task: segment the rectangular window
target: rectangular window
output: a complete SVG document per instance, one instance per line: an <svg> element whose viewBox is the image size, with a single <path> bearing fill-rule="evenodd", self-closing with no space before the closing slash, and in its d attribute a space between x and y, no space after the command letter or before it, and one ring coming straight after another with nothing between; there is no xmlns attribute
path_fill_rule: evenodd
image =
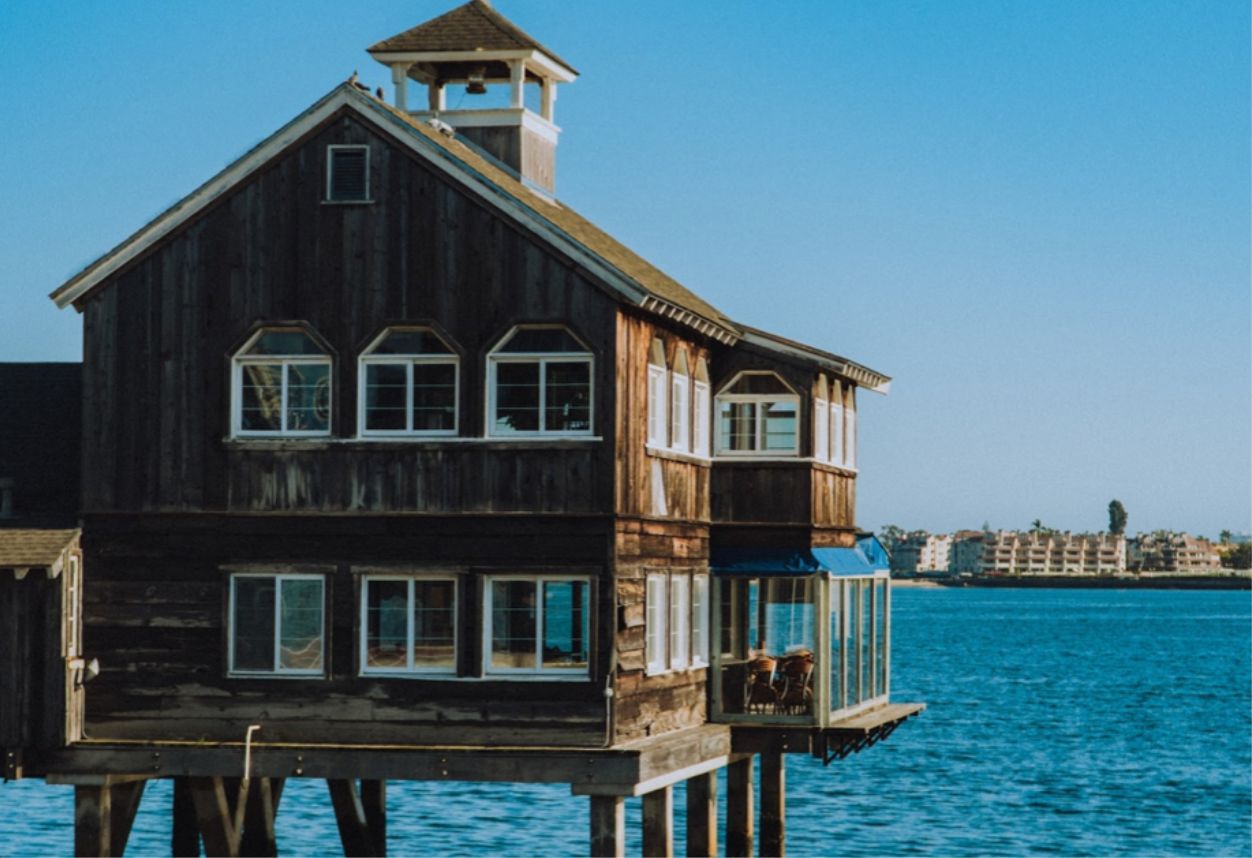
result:
<svg viewBox="0 0 1252 858"><path fill-rule="evenodd" d="M814 436L813 457L819 461L829 461L829 431L830 425L828 400L823 399L814 399L814 415L813 428Z"/></svg>
<svg viewBox="0 0 1252 858"><path fill-rule="evenodd" d="M670 429L670 440L672 448L679 451L686 451L690 449L690 412L689 379L687 375L675 373L672 377L671 388Z"/></svg>
<svg viewBox="0 0 1252 858"><path fill-rule="evenodd" d="M326 200L333 202L369 202L369 148L363 145L333 145L328 147L327 156L327 187Z"/></svg>
<svg viewBox="0 0 1252 858"><path fill-rule="evenodd" d="M711 450L711 432L712 422L710 388L707 383L697 381L694 385L694 440L693 451L697 456L709 457Z"/></svg>
<svg viewBox="0 0 1252 858"><path fill-rule="evenodd" d="M844 423L842 405L836 400L830 406L831 442L830 461L837 465L844 465L843 452L844 448L843 433Z"/></svg>
<svg viewBox="0 0 1252 858"><path fill-rule="evenodd" d="M692 580L691 617L691 662L693 666L705 666L709 663L710 641L710 579L708 575L693 575Z"/></svg>
<svg viewBox="0 0 1252 858"><path fill-rule="evenodd" d="M669 624L670 642L670 668L681 669L688 667L690 662L690 577L682 574L673 574L670 579Z"/></svg>
<svg viewBox="0 0 1252 858"><path fill-rule="evenodd" d="M324 614L324 578L319 575L282 574L238 574L231 577L229 618L230 670L231 674L272 673L318 675L323 674Z"/></svg>
<svg viewBox="0 0 1252 858"><path fill-rule="evenodd" d="M456 674L456 581L448 578L369 576L362 583L362 673L385 673Z"/></svg>
<svg viewBox="0 0 1252 858"><path fill-rule="evenodd" d="M589 671L590 599L590 579L540 576L536 577L491 577L486 581L484 614L488 619L484 629L484 673L492 675L527 674L587 675Z"/></svg>
<svg viewBox="0 0 1252 858"><path fill-rule="evenodd" d="M664 672L669 667L668 648L669 639L668 628L668 595L667 576L663 574L651 574L647 576L646 589L646 651L647 673L652 674Z"/></svg>
<svg viewBox="0 0 1252 858"><path fill-rule="evenodd" d="M647 381L648 399L648 425L647 445L661 448L666 445L667 406L666 387L665 383L667 372L663 367L649 364Z"/></svg>
<svg viewBox="0 0 1252 858"><path fill-rule="evenodd" d="M850 398L846 413L846 424L845 455L844 460L848 468L855 469L857 465L856 428L856 413L854 401Z"/></svg>

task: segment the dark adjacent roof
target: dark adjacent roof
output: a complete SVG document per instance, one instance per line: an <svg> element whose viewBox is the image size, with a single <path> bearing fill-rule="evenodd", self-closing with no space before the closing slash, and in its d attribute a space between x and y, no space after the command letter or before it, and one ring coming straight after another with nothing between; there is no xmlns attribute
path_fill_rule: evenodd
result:
<svg viewBox="0 0 1252 858"><path fill-rule="evenodd" d="M79 509L81 432L81 363L0 363L0 479L13 479L14 518L0 520L0 527L67 526L77 523Z"/></svg>
<svg viewBox="0 0 1252 858"><path fill-rule="evenodd" d="M75 529L12 529L0 531L0 569L53 568L60 558L61 554L77 538L79 531Z"/></svg>
<svg viewBox="0 0 1252 858"><path fill-rule="evenodd" d="M471 1L427 22L377 43L367 50L371 53L517 50L535 49L576 73L573 67L514 24L482 0Z"/></svg>

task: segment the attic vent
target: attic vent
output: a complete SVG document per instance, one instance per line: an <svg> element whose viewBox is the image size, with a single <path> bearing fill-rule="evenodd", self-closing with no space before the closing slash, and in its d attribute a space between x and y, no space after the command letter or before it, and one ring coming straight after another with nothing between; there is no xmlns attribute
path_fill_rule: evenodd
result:
<svg viewBox="0 0 1252 858"><path fill-rule="evenodd" d="M369 202L369 151L367 146L349 146L333 145L328 147L327 202Z"/></svg>

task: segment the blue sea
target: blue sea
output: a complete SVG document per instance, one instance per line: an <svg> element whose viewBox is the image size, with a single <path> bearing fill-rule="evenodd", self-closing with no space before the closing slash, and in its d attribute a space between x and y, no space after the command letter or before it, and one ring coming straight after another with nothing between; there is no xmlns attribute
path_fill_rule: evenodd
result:
<svg viewBox="0 0 1252 858"><path fill-rule="evenodd" d="M1252 604L1248 592L897 589L893 594L893 698L928 703L928 711L901 727L888 741L830 766L799 755L787 760L789 855L1130 855L1243 856L1252 854ZM588 848L588 803L562 787L391 783L389 787L389 847L392 855L578 855ZM0 786L0 855L71 855L72 789L25 781ZM325 783L291 780L283 797L277 828L281 854L341 855ZM169 855L171 790L167 781L149 786L126 853L130 855ZM629 852L640 853L639 801L628 802ZM677 853L682 854L684 789L675 792Z"/></svg>

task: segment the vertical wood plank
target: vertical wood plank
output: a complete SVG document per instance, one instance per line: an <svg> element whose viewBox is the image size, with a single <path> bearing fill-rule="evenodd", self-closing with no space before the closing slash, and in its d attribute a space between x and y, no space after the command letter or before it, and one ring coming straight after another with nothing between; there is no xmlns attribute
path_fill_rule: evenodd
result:
<svg viewBox="0 0 1252 858"><path fill-rule="evenodd" d="M246 807L240 841L239 851L242 856L278 856L275 829L275 820L283 779L277 779L277 783L269 778L255 779L246 798Z"/></svg>
<svg viewBox="0 0 1252 858"><path fill-rule="evenodd" d="M112 819L111 790L108 786L80 785L75 787L75 823L74 852L75 856L110 856L112 847L111 825Z"/></svg>
<svg viewBox="0 0 1252 858"><path fill-rule="evenodd" d="M231 858L237 858L239 840L228 801L223 777L191 777L189 783L197 820L197 826L203 841L206 854Z"/></svg>
<svg viewBox="0 0 1252 858"><path fill-rule="evenodd" d="M592 795L590 799L590 855L599 858L624 858L625 850L625 809L624 798L620 796L606 796Z"/></svg>
<svg viewBox="0 0 1252 858"><path fill-rule="evenodd" d="M360 786L361 798L367 823L371 833L376 856L385 856L387 841L386 780L362 780Z"/></svg>
<svg viewBox="0 0 1252 858"><path fill-rule="evenodd" d="M643 853L647 856L662 856L662 858L673 858L673 809L672 786L667 786L646 794L642 798Z"/></svg>
<svg viewBox="0 0 1252 858"><path fill-rule="evenodd" d="M123 856L146 783L145 779L112 786L110 831L111 856Z"/></svg>
<svg viewBox="0 0 1252 858"><path fill-rule="evenodd" d="M754 834L753 791L754 755L749 755L741 759L730 763L727 768L728 777L727 784L726 850L728 858L748 858L752 855Z"/></svg>
<svg viewBox="0 0 1252 858"><path fill-rule="evenodd" d="M785 755L779 752L766 752L761 754L760 791L760 840L759 855L771 858L780 858L785 855Z"/></svg>
<svg viewBox="0 0 1252 858"><path fill-rule="evenodd" d="M717 770L688 779L686 803L687 815L687 857L692 858L716 858L718 841L717 822Z"/></svg>
<svg viewBox="0 0 1252 858"><path fill-rule="evenodd" d="M357 856L370 856L383 854L379 846L375 845L372 831L355 781L348 779L328 779L327 782L344 851L346 858Z"/></svg>

